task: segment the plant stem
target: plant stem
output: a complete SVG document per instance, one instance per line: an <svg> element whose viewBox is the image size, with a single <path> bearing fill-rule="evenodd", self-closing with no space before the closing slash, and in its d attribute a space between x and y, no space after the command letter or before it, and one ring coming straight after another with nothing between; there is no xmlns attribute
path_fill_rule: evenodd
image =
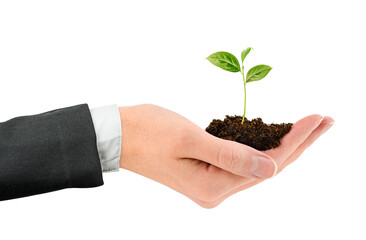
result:
<svg viewBox="0 0 366 240"><path fill-rule="evenodd" d="M244 108L242 122L241 124L245 123L244 122L246 111L246 85L244 73L244 67L243 65L242 70L241 72L243 77L244 91Z"/></svg>

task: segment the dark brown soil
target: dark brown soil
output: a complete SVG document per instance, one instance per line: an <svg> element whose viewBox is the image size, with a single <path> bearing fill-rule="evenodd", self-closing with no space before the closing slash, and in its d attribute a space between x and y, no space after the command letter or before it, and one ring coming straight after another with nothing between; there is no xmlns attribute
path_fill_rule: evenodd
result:
<svg viewBox="0 0 366 240"><path fill-rule="evenodd" d="M283 136L290 131L293 124L291 123L273 124L269 124L263 123L262 119L260 118L253 119L250 121L245 118L244 124L241 124L242 118L241 116L232 116L226 115L225 121L214 119L206 129L207 132L215 136L223 139L235 141L252 147L258 150L266 150L274 148L280 146L280 141Z"/></svg>

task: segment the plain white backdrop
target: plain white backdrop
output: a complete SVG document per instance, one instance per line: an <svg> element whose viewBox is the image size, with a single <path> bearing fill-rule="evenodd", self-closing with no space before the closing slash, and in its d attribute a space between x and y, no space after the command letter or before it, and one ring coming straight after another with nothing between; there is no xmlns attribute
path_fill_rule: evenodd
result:
<svg viewBox="0 0 366 240"><path fill-rule="evenodd" d="M365 112L365 17L363 1L312 1L160 1L78 1L0 1L0 122L19 116L29 115L87 102L90 108L111 104L128 105L151 103L170 109L185 116L204 129L213 118L224 118L226 114L242 114L243 102L243 88L240 74L226 72L212 65L205 58L215 51L228 51L239 57L242 50L249 46L255 48L246 59L247 68L259 64L271 65L273 69L264 80L247 85L247 114L249 118L262 117L265 122L294 122L310 114L328 115L336 119L333 128L324 135L295 162L279 175L254 187L234 195L214 209L203 209L184 196L158 183L128 171L104 174L104 186L91 189L70 189L24 198L0 202L0 239L252 239L366 239L366 203Z"/></svg>

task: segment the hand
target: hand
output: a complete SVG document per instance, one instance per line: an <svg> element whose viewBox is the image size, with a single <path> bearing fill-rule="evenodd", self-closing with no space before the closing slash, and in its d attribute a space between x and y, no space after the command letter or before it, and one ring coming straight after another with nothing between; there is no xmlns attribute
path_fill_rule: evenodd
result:
<svg viewBox="0 0 366 240"><path fill-rule="evenodd" d="M311 115L295 123L289 133L284 136L280 147L262 152L245 145L235 142L221 139L211 135L181 115L155 105L145 104L126 107L119 107L122 127L122 143L120 167L142 175L165 185L183 194L201 206L207 208L212 208L218 205L228 197L237 192L255 185L266 179L271 178L295 160L323 133L328 130L334 121L332 118L318 115Z"/></svg>

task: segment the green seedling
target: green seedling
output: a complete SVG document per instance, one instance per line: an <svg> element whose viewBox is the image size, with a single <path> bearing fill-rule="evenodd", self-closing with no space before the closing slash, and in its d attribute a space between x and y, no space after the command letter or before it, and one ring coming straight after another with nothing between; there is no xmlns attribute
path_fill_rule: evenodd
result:
<svg viewBox="0 0 366 240"><path fill-rule="evenodd" d="M272 68L267 65L258 65L251 68L247 73L245 78L244 71L244 60L249 53L253 48L249 47L243 50L241 54L241 58L242 66L240 64L237 58L233 54L226 52L221 51L212 54L205 59L209 60L213 64L218 67L222 68L224 70L232 72L241 72L243 78L244 90L244 111L242 121L242 125L244 122L246 110L246 83L251 82L258 81L262 79L269 73Z"/></svg>

